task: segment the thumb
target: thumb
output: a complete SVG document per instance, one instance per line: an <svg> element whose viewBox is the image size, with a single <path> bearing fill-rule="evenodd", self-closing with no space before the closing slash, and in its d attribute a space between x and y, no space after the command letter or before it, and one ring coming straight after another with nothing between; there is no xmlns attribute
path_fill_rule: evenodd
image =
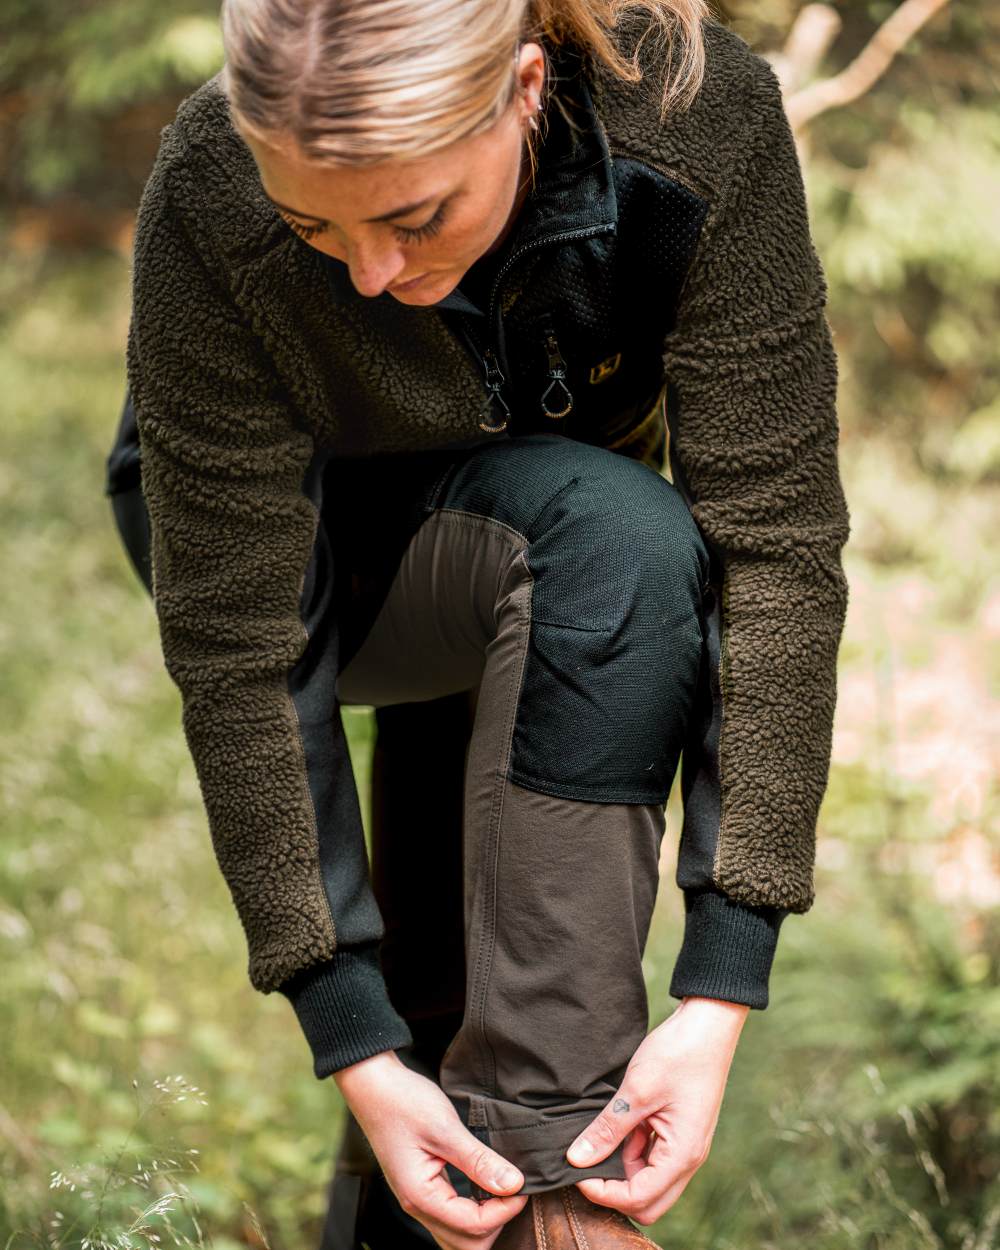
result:
<svg viewBox="0 0 1000 1250"><path fill-rule="evenodd" d="M573 1166L586 1167L602 1161L613 1151L644 1118L642 1109L634 1106L628 1098L621 1091L574 1141L567 1151L567 1159Z"/></svg>
<svg viewBox="0 0 1000 1250"><path fill-rule="evenodd" d="M524 1183L524 1176L516 1167L473 1135L463 1124L442 1143L441 1154L481 1187L494 1193L508 1195L521 1188Z"/></svg>

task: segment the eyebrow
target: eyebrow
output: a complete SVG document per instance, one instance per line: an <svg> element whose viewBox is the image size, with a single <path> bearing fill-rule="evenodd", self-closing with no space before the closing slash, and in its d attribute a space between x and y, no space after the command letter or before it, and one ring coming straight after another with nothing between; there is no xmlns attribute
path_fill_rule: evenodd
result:
<svg viewBox="0 0 1000 1250"><path fill-rule="evenodd" d="M400 207L384 214L367 218L364 222L379 222L392 220L407 215L432 202L436 196L428 196L421 200ZM316 223L329 224L326 220L301 211L268 197L274 205L296 216Z"/></svg>

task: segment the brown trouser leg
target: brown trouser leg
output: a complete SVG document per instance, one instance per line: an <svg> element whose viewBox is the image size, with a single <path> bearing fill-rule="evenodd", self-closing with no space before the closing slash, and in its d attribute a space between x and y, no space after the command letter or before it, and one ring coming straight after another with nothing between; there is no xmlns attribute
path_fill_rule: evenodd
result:
<svg viewBox="0 0 1000 1250"><path fill-rule="evenodd" d="M572 1168L564 1153L581 1128L606 1105L649 1025L641 960L658 884L658 852L663 830L663 804L588 803L523 789L508 778L512 733L530 635L532 577L524 557L525 537L481 516L439 509L427 519L409 544L385 602L365 641L339 678L338 691L343 702L386 705L436 699L481 685L465 777L463 882L466 983L464 1016L441 1065L440 1081L470 1129L523 1170L525 1193L544 1191L587 1176L624 1177L620 1148L593 1168ZM410 939L431 965L410 961L397 937L387 959L401 1010L418 992L445 1007L449 996L435 989L435 956L420 935L434 931L436 889L423 896L412 880ZM454 851L426 834L426 807L403 854L420 860L420 876L454 873ZM452 798L443 796L432 746L420 776L403 774L418 790L435 795L447 810ZM407 887L399 870L386 898ZM401 811L398 837L387 850L391 855L405 838ZM403 790L388 800L405 805L410 794ZM414 980L404 987L400 970L408 967Z"/></svg>

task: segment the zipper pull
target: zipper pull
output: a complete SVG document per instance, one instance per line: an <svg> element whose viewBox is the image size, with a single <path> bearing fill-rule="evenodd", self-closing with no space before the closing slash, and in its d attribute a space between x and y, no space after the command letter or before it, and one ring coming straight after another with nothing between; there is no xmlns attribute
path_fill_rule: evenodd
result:
<svg viewBox="0 0 1000 1250"><path fill-rule="evenodd" d="M492 348L486 347L483 353L486 369L486 382L488 393L487 401L479 413L479 427L488 433L498 433L506 429L511 413L500 391L504 383L504 377L496 362ZM502 419L498 422L493 419L493 406L495 402L502 410Z"/></svg>
<svg viewBox="0 0 1000 1250"><path fill-rule="evenodd" d="M548 360L548 376L551 381L541 397L541 406L544 414L551 419L560 419L569 413L573 406L573 397L565 381L566 375L566 366L559 349L555 334L550 321L546 318L543 329L544 337L544 344ZM565 404L562 409L554 411L548 407L548 398L550 393L556 386L561 387Z"/></svg>

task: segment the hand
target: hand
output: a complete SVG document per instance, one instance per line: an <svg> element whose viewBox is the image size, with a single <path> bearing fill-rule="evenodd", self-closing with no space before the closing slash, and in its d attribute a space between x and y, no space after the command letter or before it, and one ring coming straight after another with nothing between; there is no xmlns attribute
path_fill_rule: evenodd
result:
<svg viewBox="0 0 1000 1250"><path fill-rule="evenodd" d="M527 1204L528 1195L490 1198L481 1203L458 1195L448 1178L444 1163L450 1162L486 1190L503 1196L523 1186L525 1177L518 1169L475 1137L463 1123L450 1099L435 1082L408 1068L394 1051L385 1051L335 1072L332 1076L373 1149L389 1185L406 1212L422 1223L444 1250L489 1250L505 1224ZM510 1174L507 1183L498 1179L506 1172Z"/></svg>
<svg viewBox="0 0 1000 1250"><path fill-rule="evenodd" d="M749 1007L715 999L688 996L662 1024L648 1034L636 1051L611 1102L571 1145L566 1156L573 1166L589 1166L604 1159L622 1140L627 1139L622 1155L626 1180L585 1178L575 1185L592 1202L615 1208L643 1224L652 1224L672 1206L708 1155L718 1118L731 1062ZM590 1153L577 1152L584 1140L594 1148Z"/></svg>

